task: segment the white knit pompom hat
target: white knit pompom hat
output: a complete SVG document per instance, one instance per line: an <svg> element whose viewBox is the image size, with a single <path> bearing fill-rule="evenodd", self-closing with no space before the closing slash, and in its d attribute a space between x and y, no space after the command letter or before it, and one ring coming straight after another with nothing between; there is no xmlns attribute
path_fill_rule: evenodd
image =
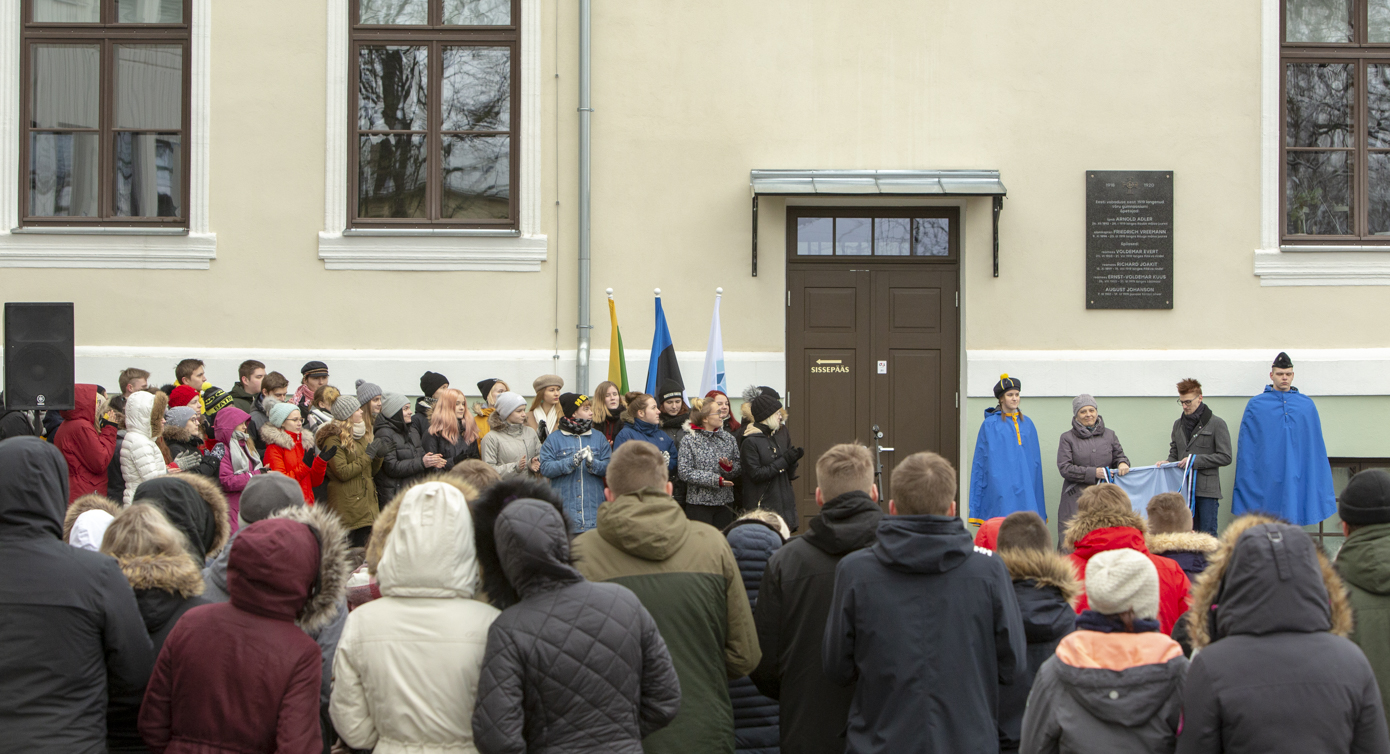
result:
<svg viewBox="0 0 1390 754"><path fill-rule="evenodd" d="M1158 576L1155 566L1144 554L1128 549L1117 549L1096 554L1089 561L1085 570L1084 586L1090 610L1106 615L1117 615L1132 609L1137 619L1157 619L1159 607L1159 591Z"/></svg>

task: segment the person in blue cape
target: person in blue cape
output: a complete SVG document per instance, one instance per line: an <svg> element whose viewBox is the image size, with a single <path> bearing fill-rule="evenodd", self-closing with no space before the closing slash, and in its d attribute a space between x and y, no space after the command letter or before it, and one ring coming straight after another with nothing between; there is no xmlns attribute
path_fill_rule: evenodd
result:
<svg viewBox="0 0 1390 754"><path fill-rule="evenodd" d="M969 503L971 524L981 525L990 518L1006 516L1016 511L1032 511L1047 520L1039 439L1033 422L1020 411L1021 381L1004 373L994 388L994 394L1000 405L986 409L984 421L979 431L973 459Z"/></svg>
<svg viewBox="0 0 1390 754"><path fill-rule="evenodd" d="M1317 408L1312 400L1293 387L1294 369L1288 354L1281 352L1272 364L1271 384L1248 402L1238 435L1237 458L1232 511L1237 516L1254 512L1264 512L1300 526L1315 524L1329 518L1336 509L1334 486Z"/></svg>

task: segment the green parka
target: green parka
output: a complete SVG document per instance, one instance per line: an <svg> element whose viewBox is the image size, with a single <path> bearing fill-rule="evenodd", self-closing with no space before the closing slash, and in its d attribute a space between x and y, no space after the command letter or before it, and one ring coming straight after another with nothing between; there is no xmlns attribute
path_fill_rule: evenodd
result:
<svg viewBox="0 0 1390 754"><path fill-rule="evenodd" d="M1348 538L1337 555L1336 566L1348 588L1354 616L1354 628L1349 638L1360 646L1374 672L1388 719L1390 719L1390 524L1374 524L1358 529Z"/></svg>
<svg viewBox="0 0 1390 754"><path fill-rule="evenodd" d="M350 531L372 525L379 512L377 494L373 476L381 470L382 459L370 459L365 452L369 437L358 438L343 444L337 425L336 421L322 427L314 439L321 452L337 446L339 450L327 464L326 507L339 516L344 527Z"/></svg>

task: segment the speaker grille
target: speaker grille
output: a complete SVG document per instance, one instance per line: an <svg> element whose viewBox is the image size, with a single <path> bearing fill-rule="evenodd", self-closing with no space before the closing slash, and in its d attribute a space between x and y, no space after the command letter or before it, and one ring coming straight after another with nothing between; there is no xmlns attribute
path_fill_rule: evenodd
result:
<svg viewBox="0 0 1390 754"><path fill-rule="evenodd" d="M4 347L5 405L11 409L33 409L64 410L74 407L74 358L73 305L69 303L6 303L5 308L5 340Z"/></svg>

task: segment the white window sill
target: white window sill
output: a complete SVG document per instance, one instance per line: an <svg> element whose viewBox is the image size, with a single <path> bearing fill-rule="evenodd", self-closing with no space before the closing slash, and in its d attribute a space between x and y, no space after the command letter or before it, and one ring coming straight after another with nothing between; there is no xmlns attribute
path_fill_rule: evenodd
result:
<svg viewBox="0 0 1390 754"><path fill-rule="evenodd" d="M1390 248L1374 246L1298 246L1269 250L1255 250L1254 274L1260 277L1261 286L1379 286L1390 285Z"/></svg>
<svg viewBox="0 0 1390 754"><path fill-rule="evenodd" d="M0 268L191 269L209 269L211 261L216 258L216 233L191 233L180 229L172 234L163 229L157 234L145 229L118 228L106 229L85 228L76 233L71 229L32 229L0 233Z"/></svg>
<svg viewBox="0 0 1390 754"><path fill-rule="evenodd" d="M449 271L502 271L537 272L547 257L547 236L445 235L437 233L420 234L400 231L394 233L374 231L368 234L353 230L352 234L319 232L319 255L328 270Z"/></svg>

